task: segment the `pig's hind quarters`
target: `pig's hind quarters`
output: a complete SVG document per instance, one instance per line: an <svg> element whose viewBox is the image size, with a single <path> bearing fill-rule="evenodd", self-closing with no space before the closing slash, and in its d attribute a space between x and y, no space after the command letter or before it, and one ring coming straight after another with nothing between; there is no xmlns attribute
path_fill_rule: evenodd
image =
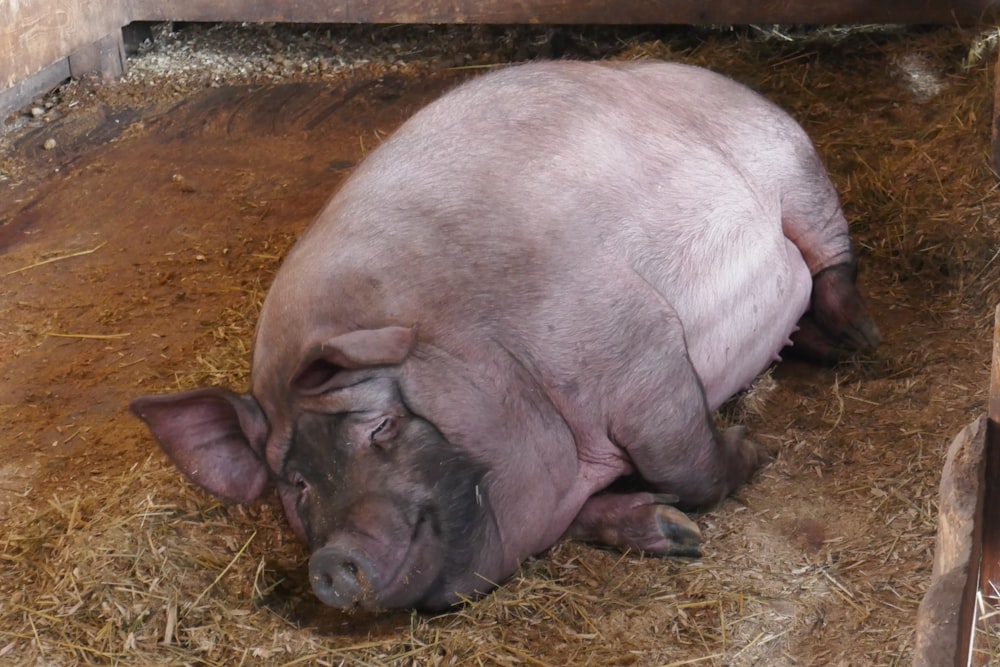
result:
<svg viewBox="0 0 1000 667"><path fill-rule="evenodd" d="M856 269L854 263L850 262L825 268L814 275L810 307L798 323L799 329L791 335L792 346L788 351L790 355L824 363L834 363L857 353L874 350L880 339L878 329L868 313L855 284Z"/></svg>

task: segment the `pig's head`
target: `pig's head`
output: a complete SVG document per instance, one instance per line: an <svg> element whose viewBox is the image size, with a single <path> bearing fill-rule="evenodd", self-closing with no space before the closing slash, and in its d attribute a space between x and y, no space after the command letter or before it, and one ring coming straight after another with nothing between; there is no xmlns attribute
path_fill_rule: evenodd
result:
<svg viewBox="0 0 1000 667"><path fill-rule="evenodd" d="M276 382L273 371L265 382L257 382L257 361L253 394L238 394L222 388L201 389L170 395L141 397L132 402L132 410L145 421L168 456L195 484L226 501L245 504L259 497L272 483L277 487L290 524L310 548L309 574L314 591L324 603L336 607L441 609L461 597L490 589L489 581L509 573L500 572L496 528L484 482L486 466L447 440L432 422L411 411L400 389L401 364L413 349L413 333L406 327L344 333L296 352L299 361Z"/></svg>

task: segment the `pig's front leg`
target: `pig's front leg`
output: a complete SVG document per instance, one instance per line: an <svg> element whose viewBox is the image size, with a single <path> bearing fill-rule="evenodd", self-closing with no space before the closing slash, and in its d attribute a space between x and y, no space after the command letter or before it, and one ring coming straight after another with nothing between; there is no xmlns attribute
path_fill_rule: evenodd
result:
<svg viewBox="0 0 1000 667"><path fill-rule="evenodd" d="M674 315L661 312L659 336L645 335L646 346L633 345L631 363L614 386L606 385L609 395L614 397L607 431L612 441L626 453L635 471L655 492L676 495L681 507L692 509L713 505L749 479L757 468L769 458L767 451L745 437L745 428L736 426L720 432L716 427L706 399L704 388L686 352L682 327ZM644 328L636 317L631 322L640 333Z"/></svg>
<svg viewBox="0 0 1000 667"><path fill-rule="evenodd" d="M596 494L588 499L565 534L567 538L600 544L621 549L632 549L658 556L683 557L700 557L701 531L692 519L674 506L683 500L672 493L641 492L633 493L619 493L605 492ZM718 462L729 474L716 479L716 483L722 482L722 488L712 483L702 486L695 501L689 491L687 505L703 506L706 496L712 501L719 493L728 493L729 487L752 472L769 455L759 446L745 438L745 428L737 426L727 429L717 436L721 449Z"/></svg>

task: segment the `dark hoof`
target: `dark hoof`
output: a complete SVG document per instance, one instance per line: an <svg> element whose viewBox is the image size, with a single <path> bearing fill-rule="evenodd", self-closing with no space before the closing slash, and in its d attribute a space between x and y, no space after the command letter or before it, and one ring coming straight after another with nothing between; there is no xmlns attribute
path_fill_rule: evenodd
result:
<svg viewBox="0 0 1000 667"><path fill-rule="evenodd" d="M702 536L699 528L690 518L675 508L665 505L657 505L655 517L656 524L663 539L663 547L651 552L659 556L700 558L702 554L700 547L702 540Z"/></svg>
<svg viewBox="0 0 1000 667"><path fill-rule="evenodd" d="M728 451L738 454L745 459L747 467L751 474L762 466L774 460L774 454L764 446L746 436L747 430L742 424L726 428L721 432L721 436L727 447Z"/></svg>
<svg viewBox="0 0 1000 667"><path fill-rule="evenodd" d="M842 264L822 270L814 276L810 311L799 321L799 330L791 335L792 347L786 351L790 355L825 364L836 363L857 354L874 350L880 342L880 333L869 315L854 282L854 265Z"/></svg>
<svg viewBox="0 0 1000 667"><path fill-rule="evenodd" d="M566 534L567 538L596 543L621 549L632 549L656 556L700 557L701 532L697 525L681 511L670 505L678 499L675 495L650 493L620 494L604 493L591 497L584 506Z"/></svg>

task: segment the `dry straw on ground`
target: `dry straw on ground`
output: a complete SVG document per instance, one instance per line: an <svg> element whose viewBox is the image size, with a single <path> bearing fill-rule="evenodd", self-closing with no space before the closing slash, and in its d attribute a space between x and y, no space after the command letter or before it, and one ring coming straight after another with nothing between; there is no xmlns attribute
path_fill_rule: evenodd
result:
<svg viewBox="0 0 1000 667"><path fill-rule="evenodd" d="M862 279L887 342L874 357L830 369L777 369L765 400L724 416L746 422L777 459L734 499L697 518L707 539L704 558L696 562L656 560L564 542L528 563L493 595L444 615L343 613L319 608L304 581L305 552L291 537L274 497L246 508L220 506L185 484L158 454L57 493L9 500L0 541L0 663L51 665L102 664L253 665L891 665L909 662L916 608L929 577L938 475L944 448L956 431L984 408L993 306L1000 296L996 177L988 167L992 52L970 32L893 30L761 35L762 31L416 28L332 29L302 41L292 29L208 29L194 41L210 51L218 34L230 34L272 55L260 60L235 58L245 71L205 78L195 70L179 68L177 89L267 77L327 76L333 66L308 50L358 40L382 54L376 66L410 73L536 55L673 59L709 66L750 84L793 112L815 140L842 195L862 262ZM198 360L159 383L162 390L208 383L246 386L249 338L264 288L236 292ZM141 96L144 86L171 81L170 53L198 50L181 36L169 36L166 51L155 47L132 66L143 77L118 89L119 104ZM261 275L270 276L288 243L258 250ZM137 424L137 448L151 446Z"/></svg>

